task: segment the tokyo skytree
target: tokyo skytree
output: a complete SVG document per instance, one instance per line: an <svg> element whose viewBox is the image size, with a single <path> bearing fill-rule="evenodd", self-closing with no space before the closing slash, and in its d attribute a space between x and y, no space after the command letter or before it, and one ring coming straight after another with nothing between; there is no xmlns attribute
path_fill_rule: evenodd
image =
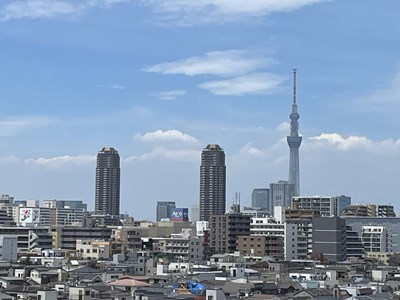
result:
<svg viewBox="0 0 400 300"><path fill-rule="evenodd" d="M287 141L290 149L289 172L289 183L294 184L295 192L295 196L300 196L300 181L299 158L299 148L302 142L302 138L299 134L298 129L299 131L299 125L298 120L300 117L298 113L296 101L296 76L297 70L293 68L293 97L292 110L290 116L290 127L291 131L289 136L287 136Z"/></svg>

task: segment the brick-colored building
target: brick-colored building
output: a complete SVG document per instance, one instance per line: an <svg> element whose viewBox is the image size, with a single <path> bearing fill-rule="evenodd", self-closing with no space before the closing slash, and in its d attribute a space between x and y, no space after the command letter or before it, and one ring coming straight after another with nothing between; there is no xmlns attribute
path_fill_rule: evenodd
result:
<svg viewBox="0 0 400 300"><path fill-rule="evenodd" d="M238 213L228 213L223 215L212 215L209 220L210 234L210 249L212 253L232 253L236 250L237 244L237 236L250 235L250 230L251 216Z"/></svg>
<svg viewBox="0 0 400 300"><path fill-rule="evenodd" d="M237 250L242 254L246 256L256 256L260 257L267 256L282 259L284 258L284 239L282 236L270 235L259 235L255 236L238 236L237 241Z"/></svg>

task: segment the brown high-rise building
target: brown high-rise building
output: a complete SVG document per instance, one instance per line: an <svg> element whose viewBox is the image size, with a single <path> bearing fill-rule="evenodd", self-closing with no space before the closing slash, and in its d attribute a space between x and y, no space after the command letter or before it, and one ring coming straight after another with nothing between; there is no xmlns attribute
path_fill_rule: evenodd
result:
<svg viewBox="0 0 400 300"><path fill-rule="evenodd" d="M240 213L233 212L221 215L212 215L209 220L210 234L210 249L212 253L233 253L237 248L237 238L240 236L250 236L250 230L251 216L247 215L244 215Z"/></svg>
<svg viewBox="0 0 400 300"><path fill-rule="evenodd" d="M117 150L111 147L104 147L97 155L96 179L95 196L95 212L98 214L105 215L118 216L120 212L120 157Z"/></svg>
<svg viewBox="0 0 400 300"><path fill-rule="evenodd" d="M204 148L201 155L200 178L200 221L208 221L210 216L224 214L226 205L226 177L225 154L222 148L219 145L211 144Z"/></svg>

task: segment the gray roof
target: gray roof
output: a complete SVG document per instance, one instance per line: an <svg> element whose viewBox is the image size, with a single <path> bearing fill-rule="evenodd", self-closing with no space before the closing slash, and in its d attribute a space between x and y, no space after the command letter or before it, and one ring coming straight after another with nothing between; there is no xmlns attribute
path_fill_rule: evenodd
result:
<svg viewBox="0 0 400 300"><path fill-rule="evenodd" d="M68 272L72 274L77 273L94 273L101 274L105 272L105 270L103 269L97 269L89 267L82 267L80 268L69 271L71 272Z"/></svg>
<svg viewBox="0 0 400 300"><path fill-rule="evenodd" d="M221 287L224 293L229 294L236 294L240 291L239 290L250 290L254 289L254 284L252 283L239 283L227 282Z"/></svg>
<svg viewBox="0 0 400 300"><path fill-rule="evenodd" d="M9 294L1 293L0 294L0 299L9 300L7 299L13 300L13 297L8 295Z"/></svg>
<svg viewBox="0 0 400 300"><path fill-rule="evenodd" d="M400 299L392 294L394 293L383 292L385 293L371 294L373 295L359 296L358 296L354 299L363 300L385 300L396 299Z"/></svg>

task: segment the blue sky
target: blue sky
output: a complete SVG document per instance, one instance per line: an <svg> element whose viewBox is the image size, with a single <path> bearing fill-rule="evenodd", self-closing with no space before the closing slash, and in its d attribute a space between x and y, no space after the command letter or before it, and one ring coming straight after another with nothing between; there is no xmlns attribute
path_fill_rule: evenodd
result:
<svg viewBox="0 0 400 300"><path fill-rule="evenodd" d="M13 195L17 199L82 199L93 208L96 153L104 146L115 146L122 158L121 209L138 219L154 219L156 200L172 200L182 207L190 207L198 203L200 151L209 143L219 143L227 154L227 203L231 203L235 192L241 192L242 204L249 204L251 191L287 177L289 151L286 142L291 101L292 68L298 68L298 102L303 143L300 149L301 181L302 194L336 195L345 194L352 196L354 203L397 203L397 172L400 168L399 114L400 110L400 25L400 5L399 1L303 0L246 0L208 0L3 0L0 4L0 168L0 192Z"/></svg>

